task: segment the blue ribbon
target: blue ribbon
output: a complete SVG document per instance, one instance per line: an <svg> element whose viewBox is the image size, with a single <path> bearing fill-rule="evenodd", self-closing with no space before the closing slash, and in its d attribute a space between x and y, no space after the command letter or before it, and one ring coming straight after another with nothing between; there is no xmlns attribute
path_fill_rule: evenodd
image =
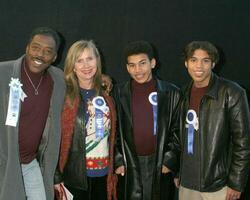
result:
<svg viewBox="0 0 250 200"><path fill-rule="evenodd" d="M10 97L12 101L11 111L12 113L16 113L16 115L19 111L20 102L19 104L20 100L20 94L19 90L12 88L11 87L11 91L10 96L12 97Z"/></svg>
<svg viewBox="0 0 250 200"><path fill-rule="evenodd" d="M193 148L194 134L194 126L191 124L189 124L188 127L188 154L193 154Z"/></svg>
<svg viewBox="0 0 250 200"><path fill-rule="evenodd" d="M157 121L157 104L155 107L153 104L153 111L154 125L154 135L156 135Z"/></svg>
<svg viewBox="0 0 250 200"><path fill-rule="evenodd" d="M93 104L95 108L95 125L96 137L103 138L104 136L104 123L103 110L105 107L106 106L104 98L100 96L98 96L93 99Z"/></svg>
<svg viewBox="0 0 250 200"><path fill-rule="evenodd" d="M188 154L193 154L193 150L194 136L195 127L194 126L197 119L197 116L195 111L193 110L189 110L187 113L186 120L188 124L188 140L187 142Z"/></svg>
<svg viewBox="0 0 250 200"><path fill-rule="evenodd" d="M103 112L99 109L95 109L95 125L96 137L98 137L103 138L104 136L104 127L103 116Z"/></svg>
<svg viewBox="0 0 250 200"><path fill-rule="evenodd" d="M154 127L153 134L156 135L157 127L157 92L151 92L148 98L150 103L151 103L153 109L153 113Z"/></svg>

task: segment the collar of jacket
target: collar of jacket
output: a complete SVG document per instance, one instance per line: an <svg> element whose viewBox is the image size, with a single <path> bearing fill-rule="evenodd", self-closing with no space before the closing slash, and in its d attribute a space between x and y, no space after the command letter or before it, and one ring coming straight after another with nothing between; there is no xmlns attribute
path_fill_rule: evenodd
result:
<svg viewBox="0 0 250 200"><path fill-rule="evenodd" d="M164 81L159 79L155 76L153 76L153 78L156 82L156 91L159 92L164 92L169 91L171 87L176 87L175 85L169 82L167 82L169 84L164 84L162 83L167 81ZM131 85L132 79L129 80L131 81L129 81L124 84L124 88L125 88L127 89L123 91L126 91L120 95L123 96L128 96L129 93L131 96Z"/></svg>
<svg viewBox="0 0 250 200"><path fill-rule="evenodd" d="M218 99L219 79L219 77L213 72L212 72L208 87L208 91L206 92L205 96L207 96L214 99ZM193 85L193 81L192 81L185 87L184 92L184 98L187 99L187 98L189 99L192 86Z"/></svg>
<svg viewBox="0 0 250 200"><path fill-rule="evenodd" d="M177 88L174 84L173 84L169 82L161 80L157 78L155 78L156 82L156 88L157 92L164 92L172 90L174 88L178 89Z"/></svg>
<svg viewBox="0 0 250 200"><path fill-rule="evenodd" d="M69 101L69 97L68 99L66 96L63 109L61 117L61 127L62 125L61 132L61 145L60 149L59 168L62 173L68 157L70 146L72 141L74 125L75 125L75 121L77 113L79 103L80 99L79 97L74 100L73 105L71 108Z"/></svg>

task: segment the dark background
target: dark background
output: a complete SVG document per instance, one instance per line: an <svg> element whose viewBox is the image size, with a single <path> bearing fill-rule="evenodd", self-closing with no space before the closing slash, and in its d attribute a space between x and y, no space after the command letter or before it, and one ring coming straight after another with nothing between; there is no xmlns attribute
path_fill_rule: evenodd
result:
<svg viewBox="0 0 250 200"><path fill-rule="evenodd" d="M49 26L55 29L61 33L64 39L64 46L61 58L56 62L62 69L66 52L70 45L77 40L82 39L94 39L97 43L104 57L105 73L113 77L115 81L120 82L125 81L128 77L124 63L122 60L122 51L125 44L130 41L139 40L146 40L152 43L157 49L159 66L157 73L163 79L173 82L179 86L181 86L189 80L188 76L181 59L181 51L186 44L193 40L208 40L215 44L219 49L222 57L221 61L215 70L221 75L237 82L249 91L250 87L250 1L248 0L106 0L46 0L40 1L32 0L6 0L0 2L0 61L11 59L15 59L24 53L28 37L32 29L39 26Z"/></svg>
<svg viewBox="0 0 250 200"><path fill-rule="evenodd" d="M188 76L181 60L181 51L186 44L193 40L208 40L215 44L222 52L222 61L217 67L217 71L225 77L234 80L249 90L250 90L249 70L250 64L250 0L110 0L106 1L102 0L45 0L41 1L29 0L7 0L0 2L0 11L1 15L0 20L1 27L0 34L0 61L10 59L16 58L24 53L28 36L33 28L40 26L49 26L57 30L63 35L65 42L62 58L59 61L59 66L63 68L64 58L67 50L72 43L80 39L93 39L97 42L105 60L105 72L110 75L118 82L126 80L128 78L125 66L122 60L122 50L125 44L129 41L145 39L152 43L156 48L158 52L159 61L161 65L157 72L161 78L171 81L180 86L187 82Z"/></svg>

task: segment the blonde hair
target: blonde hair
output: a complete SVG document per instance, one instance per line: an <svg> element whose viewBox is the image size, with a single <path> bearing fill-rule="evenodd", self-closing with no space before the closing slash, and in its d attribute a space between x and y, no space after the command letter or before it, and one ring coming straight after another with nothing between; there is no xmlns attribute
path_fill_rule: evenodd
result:
<svg viewBox="0 0 250 200"><path fill-rule="evenodd" d="M94 74L93 83L93 87L96 91L97 96L101 93L101 67L102 69L100 54L95 44L92 40L80 40L73 43L73 44L68 51L65 61L64 72L64 77L66 84L66 96L69 100L70 105L73 106L73 100L79 96L79 86L78 79L74 71L75 64L78 58L82 53L85 49L87 49L92 50L97 60L97 70L95 76Z"/></svg>

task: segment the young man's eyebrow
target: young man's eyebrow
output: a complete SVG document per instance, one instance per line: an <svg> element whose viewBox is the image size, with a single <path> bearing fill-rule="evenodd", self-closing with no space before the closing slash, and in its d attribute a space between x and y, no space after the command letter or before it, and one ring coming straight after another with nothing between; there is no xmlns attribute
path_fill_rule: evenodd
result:
<svg viewBox="0 0 250 200"><path fill-rule="evenodd" d="M210 59L211 61L211 57L205 57L203 58L201 59ZM191 56L189 59L195 58L196 59L199 57Z"/></svg>
<svg viewBox="0 0 250 200"><path fill-rule="evenodd" d="M147 60L148 59L143 59L138 62L138 63L142 62ZM134 64L136 63L130 62L126 63L129 64Z"/></svg>

